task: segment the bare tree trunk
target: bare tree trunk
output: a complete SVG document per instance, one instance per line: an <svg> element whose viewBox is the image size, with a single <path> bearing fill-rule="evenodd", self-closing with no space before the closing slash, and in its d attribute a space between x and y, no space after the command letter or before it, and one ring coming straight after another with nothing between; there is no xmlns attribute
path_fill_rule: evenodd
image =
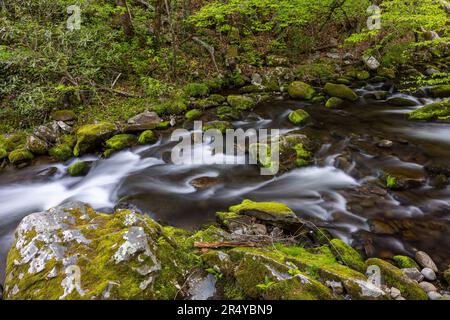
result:
<svg viewBox="0 0 450 320"><path fill-rule="evenodd" d="M118 18L120 24L124 30L125 35L128 37L132 37L134 34L134 28L132 22L131 14L127 4L126 0L116 0L116 6L119 7L123 8L124 13L119 13Z"/></svg>

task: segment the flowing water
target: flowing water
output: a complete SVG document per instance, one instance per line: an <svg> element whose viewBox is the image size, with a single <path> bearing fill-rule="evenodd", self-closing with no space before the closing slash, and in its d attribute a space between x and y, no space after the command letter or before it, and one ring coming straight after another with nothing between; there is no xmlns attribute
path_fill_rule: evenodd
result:
<svg viewBox="0 0 450 320"><path fill-rule="evenodd" d="M94 162L87 177L69 177L66 173L67 167L77 160L61 164L48 163L44 160L22 170L7 170L0 174L0 274L3 279L6 256L14 238L14 230L22 218L30 213L50 208L70 199L88 202L96 209L111 212L117 205L131 207L156 219L162 223L192 230L215 220L215 212L220 211L247 198L256 201L277 201L285 203L301 217L310 220L365 251L368 256L390 257L394 254L410 254L419 249L427 252L444 268L450 263L450 187L433 188L424 167L431 164L450 166L450 123L440 122L429 123L407 121L406 113L418 107L395 107L385 102L361 98L358 102L344 106L339 110L329 110L321 106L275 98L260 105L242 121L234 123L237 128L274 128L287 132L299 129L308 136L317 138L322 146L316 155L315 165L290 171L275 177L261 176L258 167L249 165L206 165L195 162L175 165L170 162L170 151L177 142L171 142L169 134L164 135L157 144L120 152L108 159L87 156L82 159ZM394 172L425 181L423 185L407 191L387 192L379 180L384 171ZM302 129L291 125L287 119L289 111L302 107L309 112L315 121ZM382 148L377 145L384 139L394 142L391 148ZM361 95L378 90L375 85L358 90ZM202 143L197 148L208 149L208 144ZM429 103L430 99L420 99L420 104ZM226 157L220 154L213 157Z"/></svg>

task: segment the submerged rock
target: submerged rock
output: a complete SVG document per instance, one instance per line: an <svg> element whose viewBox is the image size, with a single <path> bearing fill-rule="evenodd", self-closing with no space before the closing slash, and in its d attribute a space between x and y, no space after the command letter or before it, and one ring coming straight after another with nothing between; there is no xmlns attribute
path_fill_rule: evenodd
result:
<svg viewBox="0 0 450 320"><path fill-rule="evenodd" d="M341 106L344 102L345 101L340 98L336 97L330 97L332 98L328 99L325 106L327 107L325 108L337 108Z"/></svg>
<svg viewBox="0 0 450 320"><path fill-rule="evenodd" d="M310 116L305 110L301 109L297 109L289 114L288 119L289 117L290 122L296 125L300 125L304 124L310 120Z"/></svg>
<svg viewBox="0 0 450 320"><path fill-rule="evenodd" d="M130 210L119 210L111 215L97 213L88 206L81 203L72 202L46 211L31 214L23 219L15 233L15 241L8 256L6 272L5 293L6 299L127 299L173 299L178 291L177 287L185 281L188 256L179 254L179 247L166 231L158 224L148 217L139 215Z"/></svg>

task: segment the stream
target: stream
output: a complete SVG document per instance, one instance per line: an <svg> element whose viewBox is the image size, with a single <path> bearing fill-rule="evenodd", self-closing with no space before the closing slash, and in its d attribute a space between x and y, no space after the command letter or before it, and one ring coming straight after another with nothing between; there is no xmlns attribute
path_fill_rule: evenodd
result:
<svg viewBox="0 0 450 320"><path fill-rule="evenodd" d="M91 155L82 158L93 162L92 168L86 177L68 177L66 169L77 160L55 164L43 159L24 169L7 169L0 173L0 279L3 279L7 253L14 239L14 231L23 217L33 212L47 209L68 200L77 200L89 203L97 210L112 212L116 206L127 207L149 215L161 223L193 230L215 220L215 213L247 199L258 201L277 201L285 203L301 217L307 219L361 249L369 256L390 257L394 254L411 254L416 250L426 251L440 266L447 267L450 261L450 187L436 188L424 167L431 165L450 166L450 122L415 122L407 120L407 112L419 107L398 107L381 100L364 99L368 93L379 90L382 84L367 86L356 91L362 96L356 103L347 103L338 110L329 110L322 106L275 97L261 104L243 120L233 123L238 128L274 128L287 132L299 129L287 120L288 112L303 107L314 119L312 123L301 129L302 133L319 140L321 145L313 166L293 170L274 177L260 175L259 167L248 165L204 165L194 162L175 165L169 162L171 149L177 142L171 142L169 133L162 136L157 144L120 152L105 160ZM385 171L406 175L423 181L422 185L405 191L389 191L384 188L380 178ZM408 97L424 104L431 103L432 99ZM386 140L393 141L392 147L381 147L379 143ZM198 148L208 148L207 144L200 144ZM398 93L389 96L406 96Z"/></svg>

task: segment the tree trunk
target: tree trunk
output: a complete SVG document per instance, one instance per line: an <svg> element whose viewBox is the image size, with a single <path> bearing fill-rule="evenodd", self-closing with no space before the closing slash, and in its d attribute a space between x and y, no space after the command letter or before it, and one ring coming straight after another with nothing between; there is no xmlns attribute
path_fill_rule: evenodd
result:
<svg viewBox="0 0 450 320"><path fill-rule="evenodd" d="M134 30L131 17L131 14L128 7L126 0L116 0L116 6L122 8L123 12L118 14L118 19L119 23L122 27L126 36L131 38L134 34Z"/></svg>

